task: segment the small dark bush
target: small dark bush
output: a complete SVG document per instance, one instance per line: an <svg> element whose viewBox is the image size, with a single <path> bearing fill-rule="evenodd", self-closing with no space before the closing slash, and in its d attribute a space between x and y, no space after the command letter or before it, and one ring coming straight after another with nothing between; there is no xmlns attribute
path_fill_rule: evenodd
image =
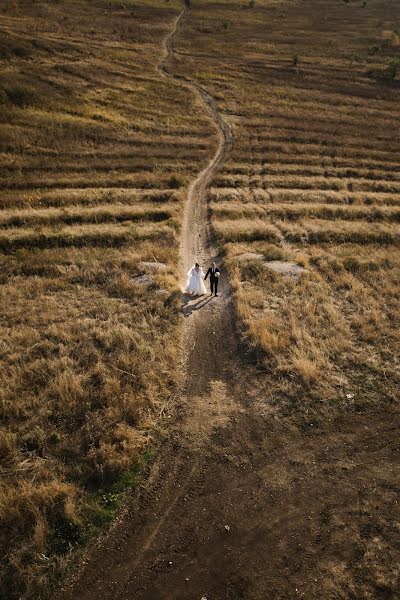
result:
<svg viewBox="0 0 400 600"><path fill-rule="evenodd" d="M174 175L172 175L167 182L167 187L173 189L178 189L182 187L183 186L183 182L181 179Z"/></svg>
<svg viewBox="0 0 400 600"><path fill-rule="evenodd" d="M385 67L371 69L366 73L369 77L381 80L392 81L395 79L400 71L400 58L395 58Z"/></svg>
<svg viewBox="0 0 400 600"><path fill-rule="evenodd" d="M263 249L262 252L266 261L285 260L287 259L285 252L280 248L274 245L272 245L268 247Z"/></svg>
<svg viewBox="0 0 400 600"><path fill-rule="evenodd" d="M252 280L257 281L260 277L260 276L265 270L263 262L258 260L252 260L242 263L241 268L242 278L247 281L251 281Z"/></svg>
<svg viewBox="0 0 400 600"><path fill-rule="evenodd" d="M77 546L82 542L82 531L80 526L76 523L70 521L64 517L60 516L54 524L52 540L52 551L56 554L64 554L69 551L72 547Z"/></svg>
<svg viewBox="0 0 400 600"><path fill-rule="evenodd" d="M381 52L382 50L382 46L378 44L374 44L368 48L368 54L371 55L375 55Z"/></svg>
<svg viewBox="0 0 400 600"><path fill-rule="evenodd" d="M338 260L334 259L334 260L329 261L329 265L331 269L332 269L334 273L339 273L343 271L344 270L344 266L342 262Z"/></svg>
<svg viewBox="0 0 400 600"><path fill-rule="evenodd" d="M16 42L9 38L3 40L0 43L0 59L9 59L15 56L20 58L24 58L29 57L32 53L32 46L28 43L20 41Z"/></svg>
<svg viewBox="0 0 400 600"><path fill-rule="evenodd" d="M352 273L356 273L364 271L375 271L379 270L382 265L374 261L362 261L358 259L353 257L349 257L344 260L344 268L348 271Z"/></svg>
<svg viewBox="0 0 400 600"><path fill-rule="evenodd" d="M34 105L37 101L37 97L34 90L30 87L16 84L12 87L4 89L9 101L16 106L23 108L25 107Z"/></svg>

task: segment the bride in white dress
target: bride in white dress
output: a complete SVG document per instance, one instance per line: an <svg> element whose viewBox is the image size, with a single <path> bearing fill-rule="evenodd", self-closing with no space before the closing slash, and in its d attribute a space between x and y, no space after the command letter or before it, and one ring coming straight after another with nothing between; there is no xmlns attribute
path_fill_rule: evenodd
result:
<svg viewBox="0 0 400 600"><path fill-rule="evenodd" d="M204 277L205 275L203 270L197 262L188 272L188 278L186 287L185 292L190 294L194 296L200 296L206 294L207 290L204 283Z"/></svg>

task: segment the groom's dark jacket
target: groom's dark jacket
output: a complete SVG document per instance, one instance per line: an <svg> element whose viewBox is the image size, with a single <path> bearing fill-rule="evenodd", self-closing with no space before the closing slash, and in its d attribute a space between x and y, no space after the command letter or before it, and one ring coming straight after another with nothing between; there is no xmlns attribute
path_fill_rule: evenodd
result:
<svg viewBox="0 0 400 600"><path fill-rule="evenodd" d="M217 279L215 277L215 273L220 273L220 271L218 268L214 268L210 267L207 272L205 276L205 279L209 278L208 277L209 274L211 280Z"/></svg>

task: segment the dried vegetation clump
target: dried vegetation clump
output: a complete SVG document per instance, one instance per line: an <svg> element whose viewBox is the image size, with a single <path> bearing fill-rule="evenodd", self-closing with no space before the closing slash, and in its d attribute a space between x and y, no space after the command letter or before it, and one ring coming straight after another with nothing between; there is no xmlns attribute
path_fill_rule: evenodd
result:
<svg viewBox="0 0 400 600"><path fill-rule="evenodd" d="M141 2L20 0L1 3L0 14L0 162L2 170L0 208L0 361L0 549L0 596L7 599L41 597L49 583L60 573L70 552L88 537L90 530L110 518L116 505L110 490L123 489L119 482L123 472L129 485L134 479L135 465L167 405L178 373L180 317L176 302L179 231L187 184L204 166L211 150L210 137L216 133L208 117L202 118L191 94L158 73L157 67L162 51L162 41L178 11L178 3Z"/></svg>

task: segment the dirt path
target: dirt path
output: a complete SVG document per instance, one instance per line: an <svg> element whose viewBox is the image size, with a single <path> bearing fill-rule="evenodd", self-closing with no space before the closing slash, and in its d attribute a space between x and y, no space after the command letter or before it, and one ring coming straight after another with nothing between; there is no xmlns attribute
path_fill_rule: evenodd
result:
<svg viewBox="0 0 400 600"><path fill-rule="evenodd" d="M130 497L110 531L87 551L74 577L56 597L65 600L268 600L355 598L395 598L375 588L371 576L375 565L377 530L374 525L392 514L395 491L378 483L393 466L388 448L396 448L398 429L392 414L341 415L328 424L304 422L294 413L286 418L279 414L267 383L245 359L238 347L228 282L222 277L221 295L218 299L203 298L184 303L186 355L175 420L144 485ZM205 109L214 117L219 133L219 145L211 162L191 186L185 214L182 239L182 278L195 259L204 264L218 254L212 240L205 196L206 187L228 152L232 141L230 130L221 118L211 97L193 83L176 78L203 99ZM185 10L176 21L172 32L165 41L165 55L160 65L161 72L166 73L175 31L182 21ZM384 566L380 565L379 577L385 578Z"/></svg>
<svg viewBox="0 0 400 600"><path fill-rule="evenodd" d="M233 416L241 410L231 394L238 371L238 357L229 284L226 277L221 277L218 298L208 296L192 299L184 296L182 310L186 318L184 338L187 350L182 367L184 373L176 421L157 461L152 467L151 477L138 498L132 498L105 539L100 539L98 545L89 551L74 579L59 596L63 598L170 598L187 597L191 578L183 578L181 596L176 583L164 594L164 583L157 584L154 580L154 560L166 566L168 574L173 562L162 558L162 554L173 555L179 550L184 551L194 541L193 532L188 531L194 518L188 499L200 496L212 445L213 436L232 422ZM188 9L186 6L174 23L171 31L164 41L164 55L159 66L160 73L187 87L202 101L204 108L214 120L218 131L218 146L212 159L190 186L184 216L181 241L181 278L184 285L188 268L196 261L206 267L214 260L218 261L217 250L213 241L206 199L207 187L232 146L232 135L229 125L222 120L212 96L194 82L170 74L167 66L173 56L173 37ZM160 545L167 543L167 549L161 550ZM224 534L228 531L222 527Z"/></svg>
<svg viewBox="0 0 400 600"><path fill-rule="evenodd" d="M189 10L186 5L176 20L170 33L164 40L164 55L159 66L159 71L164 75L177 81L178 85L183 85L190 89L202 102L205 110L215 122L217 128L219 141L215 154L210 162L192 183L189 189L185 210L182 230L180 254L181 258L181 270L182 280L185 281L187 271L196 259L203 264L216 258L217 250L212 240L207 204L205 199L206 189L221 164L229 153L232 145L232 133L229 124L224 121L217 109L214 99L198 84L188 79L170 73L167 67L174 55L173 40L183 18Z"/></svg>

